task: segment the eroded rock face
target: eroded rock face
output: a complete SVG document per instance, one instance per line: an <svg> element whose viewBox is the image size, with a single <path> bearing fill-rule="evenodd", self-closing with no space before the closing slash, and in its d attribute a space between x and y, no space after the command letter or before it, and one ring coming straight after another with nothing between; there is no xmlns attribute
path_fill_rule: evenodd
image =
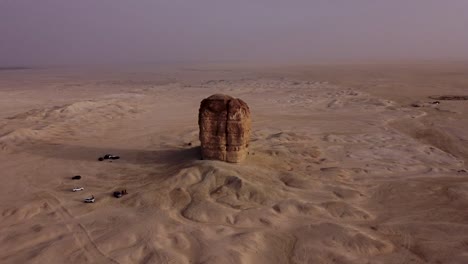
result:
<svg viewBox="0 0 468 264"><path fill-rule="evenodd" d="M200 132L199 136L201 143L201 153L203 159L211 159L225 161L235 163L241 162L247 155L250 138L251 125L250 110L246 103L241 100L227 95L216 94L202 100L199 111L199 128Z"/></svg>

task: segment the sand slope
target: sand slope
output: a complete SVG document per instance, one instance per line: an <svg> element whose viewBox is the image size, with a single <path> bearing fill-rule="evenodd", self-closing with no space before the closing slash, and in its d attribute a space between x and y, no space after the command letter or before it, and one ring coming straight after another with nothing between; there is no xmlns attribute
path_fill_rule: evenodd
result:
<svg viewBox="0 0 468 264"><path fill-rule="evenodd" d="M412 108L342 84L253 73L245 70L221 71L202 68L185 68L164 77L175 81L164 84L154 81L138 82L142 77L135 79L84 80L72 75L56 81L52 72L27 75L32 84L36 77L44 81L42 90L0 91L12 99L1 106L6 108L0 124L0 172L1 180L0 263L357 263L468 263L468 174L464 169L464 156L454 150L467 147L453 144L454 133L442 131L442 135L418 132L425 128L432 109ZM253 133L250 154L246 162L239 165L199 159L197 118L199 101L214 93L225 93L244 99L252 109ZM63 89L59 99L53 100L55 90L47 85L73 82L100 87L84 96L77 87ZM96 159L106 153L121 155L122 159L112 162L100 162ZM126 188L130 194L120 199L112 198L112 191ZM82 199L92 194L97 198L96 204L83 204ZM10 75L4 83L17 84L16 75ZM84 186L84 192L72 193L71 187ZM72 175L82 175L82 181L71 181ZM49 94L47 100L37 94Z"/></svg>

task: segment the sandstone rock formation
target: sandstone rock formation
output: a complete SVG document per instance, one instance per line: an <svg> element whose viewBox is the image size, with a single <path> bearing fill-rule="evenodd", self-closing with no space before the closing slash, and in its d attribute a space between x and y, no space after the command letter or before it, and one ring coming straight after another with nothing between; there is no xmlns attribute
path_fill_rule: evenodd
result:
<svg viewBox="0 0 468 264"><path fill-rule="evenodd" d="M250 110L246 103L239 99L234 98L230 96L221 94L216 94L202 100L199 111L199 138L201 142L201 153L203 159L211 159L225 161L235 163L241 162L247 155L250 138L251 126Z"/></svg>

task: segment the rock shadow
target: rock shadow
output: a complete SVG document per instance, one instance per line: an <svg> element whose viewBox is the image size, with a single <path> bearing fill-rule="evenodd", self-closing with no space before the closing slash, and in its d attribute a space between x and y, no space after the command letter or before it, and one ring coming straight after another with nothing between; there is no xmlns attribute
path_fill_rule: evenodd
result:
<svg viewBox="0 0 468 264"><path fill-rule="evenodd" d="M199 146L191 147L165 147L162 149L149 150L141 149L129 149L111 148L95 146L86 146L65 144L61 144L46 142L36 142L32 148L25 148L21 150L24 152L44 157L67 160L92 161L106 163L110 162L117 163L147 164L174 165L201 160L200 148ZM121 159L115 160L110 160L98 161L98 158L104 156L106 154L119 155Z"/></svg>

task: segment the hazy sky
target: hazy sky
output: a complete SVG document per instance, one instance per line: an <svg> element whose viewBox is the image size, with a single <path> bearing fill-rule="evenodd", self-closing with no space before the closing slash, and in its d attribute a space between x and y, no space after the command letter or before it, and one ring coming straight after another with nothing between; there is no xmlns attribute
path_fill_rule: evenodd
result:
<svg viewBox="0 0 468 264"><path fill-rule="evenodd" d="M265 60L300 61L376 59L468 59L468 0L0 0L0 65L14 65L133 62L253 60Z"/></svg>

